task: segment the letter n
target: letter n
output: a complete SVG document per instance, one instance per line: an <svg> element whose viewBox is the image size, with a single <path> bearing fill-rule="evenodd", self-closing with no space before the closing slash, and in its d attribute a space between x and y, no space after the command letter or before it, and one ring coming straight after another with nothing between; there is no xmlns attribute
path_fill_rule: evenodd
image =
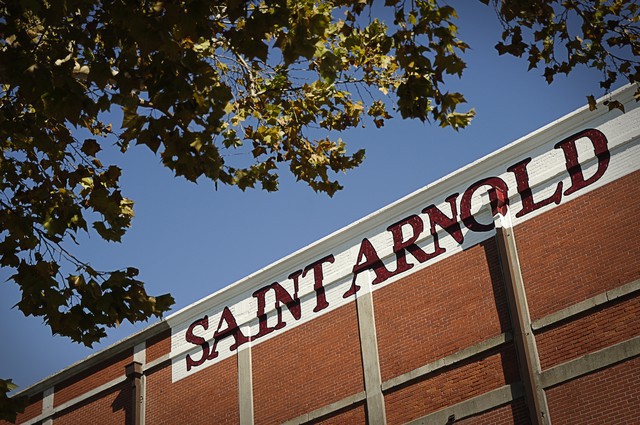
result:
<svg viewBox="0 0 640 425"><path fill-rule="evenodd" d="M459 244L463 243L464 239L458 219L456 203L458 195L457 192L447 197L444 201L448 202L451 208L451 214L450 218L434 205L431 205L422 210L423 213L428 215L430 220L430 232L434 241L434 256L444 253L446 250L439 245L438 233L435 226L438 225L444 229Z"/></svg>
<svg viewBox="0 0 640 425"><path fill-rule="evenodd" d="M253 293L253 297L257 298L258 305L259 333L252 337L253 341L274 331L282 328L286 326L286 322L282 318L282 304L284 304L296 320L299 320L301 316L301 308L298 294L299 290L298 277L301 272L300 270L290 276L294 283L294 291L293 298L277 281L260 289ZM272 289L275 296L275 307L277 311L278 323L273 327L269 327L267 322L266 301L266 294Z"/></svg>

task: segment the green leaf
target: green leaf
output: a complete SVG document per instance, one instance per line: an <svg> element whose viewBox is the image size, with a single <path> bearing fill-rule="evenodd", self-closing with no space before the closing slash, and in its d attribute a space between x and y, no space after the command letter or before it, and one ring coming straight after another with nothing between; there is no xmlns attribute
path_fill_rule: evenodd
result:
<svg viewBox="0 0 640 425"><path fill-rule="evenodd" d="M276 191L282 169L309 187L330 196L342 188L338 176L363 164L364 151L349 152L349 143L332 137L369 124L382 128L392 117L386 110L393 107L401 118L416 119L457 130L470 124L475 110L466 108L464 95L449 91L451 77L464 78L467 43L460 39L456 9L436 1L404 2L389 0L379 4L364 0L267 2L253 3L236 0L221 2L43 2L27 0L2 8L0 61L3 79L0 100L0 168L2 187L0 265L14 269L11 279L23 293L18 308L25 314L41 317L52 331L89 346L107 334L105 330L127 320L134 322L167 312L174 300L168 295L150 296L133 267L103 272L90 267L75 232L89 229L85 217L91 217L93 232L106 241L120 241L133 221L133 203L119 189L123 157L111 155L95 158L102 147L116 144L125 155L132 144L147 146L170 171L191 181ZM544 67L543 76L547 82L582 67L601 71L604 93L621 80L640 83L638 31L637 2L497 1L480 0L495 7L497 23L481 22L504 27L495 47L500 55L519 57L531 69ZM611 100L606 107L624 111L624 105ZM591 110L597 106L594 95L586 98ZM119 127L108 122L122 113ZM73 275L63 276L59 270L75 270ZM75 138L85 134L92 137L80 142Z"/></svg>

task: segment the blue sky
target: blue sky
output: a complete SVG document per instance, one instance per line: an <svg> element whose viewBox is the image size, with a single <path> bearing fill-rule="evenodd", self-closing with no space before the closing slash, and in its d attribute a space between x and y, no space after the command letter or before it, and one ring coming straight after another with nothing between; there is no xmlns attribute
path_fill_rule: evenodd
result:
<svg viewBox="0 0 640 425"><path fill-rule="evenodd" d="M464 8L458 10L460 35L472 48L464 56L468 66L461 80L451 79L450 90L460 90L478 113L470 127L459 132L413 121L394 119L378 130L372 125L342 134L351 152L364 147L367 151L365 164L339 179L346 188L332 198L319 194L283 173L279 192L242 191L220 186L217 191L209 181L197 185L173 177L171 172L161 166L159 158L144 147L134 147L126 155L118 157L118 164L123 168L122 189L124 195L134 200L136 215L132 227L121 244L105 244L94 234L75 251L99 270L134 266L138 268L150 294L172 293L176 300L174 312L335 231L366 215L584 105L588 94L601 95L596 70L580 70L567 78L560 78L549 86L541 75L543 70L527 71L527 61L498 55L493 46L499 39L501 28L491 9L478 2L464 2ZM52 337L39 318L26 318L16 309L10 309L20 298L14 284L5 282L12 272L6 269L0 269L0 378L11 378L23 388L146 326L126 324L110 332L109 337L91 350L60 337Z"/></svg>

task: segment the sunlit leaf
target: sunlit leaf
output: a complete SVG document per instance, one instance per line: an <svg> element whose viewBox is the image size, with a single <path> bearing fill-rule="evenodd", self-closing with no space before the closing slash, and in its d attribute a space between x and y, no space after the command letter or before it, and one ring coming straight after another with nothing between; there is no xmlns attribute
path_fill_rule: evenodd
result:
<svg viewBox="0 0 640 425"><path fill-rule="evenodd" d="M134 145L146 146L164 167L190 181L276 191L283 171L317 191L331 196L342 188L338 176L363 164L364 150L350 152L349 144L336 136L366 124L380 128L396 116L416 119L456 130L469 126L474 115L462 94L447 89L465 75L465 54L471 45L460 39L456 10L444 2L421 0L413 2L352 0L333 2L255 2L233 0L221 2L109 2L7 1L0 4L0 189L3 193L0 215L0 265L12 269L12 280L23 293L17 307L25 314L41 317L53 332L89 346L103 338L110 327L163 315L174 302L170 295L149 296L134 267L103 271L90 265L77 236L84 231L107 241L120 241L132 223L135 205L120 189L121 158L111 154L113 144L124 154ZM550 83L582 66L601 72L604 93L621 81L640 82L640 21L637 2L596 2L480 0L495 10L503 29L495 47L499 54L518 57ZM1 398L8 390L11 381L0 381L0 418L14 418L19 405ZM625 111L622 103L611 101L604 106ZM594 95L586 97L590 109L597 107Z"/></svg>

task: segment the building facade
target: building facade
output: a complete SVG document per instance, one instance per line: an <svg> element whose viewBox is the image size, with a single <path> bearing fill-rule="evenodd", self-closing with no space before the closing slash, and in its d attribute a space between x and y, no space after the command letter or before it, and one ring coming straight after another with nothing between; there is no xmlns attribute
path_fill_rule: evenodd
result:
<svg viewBox="0 0 640 425"><path fill-rule="evenodd" d="M23 424L295 424L318 423L353 424L574 424L637 423L640 416L640 107L633 97L634 87L625 87L612 95L624 105L627 112L581 109L178 312L144 330L22 391L32 402L17 422Z"/></svg>

